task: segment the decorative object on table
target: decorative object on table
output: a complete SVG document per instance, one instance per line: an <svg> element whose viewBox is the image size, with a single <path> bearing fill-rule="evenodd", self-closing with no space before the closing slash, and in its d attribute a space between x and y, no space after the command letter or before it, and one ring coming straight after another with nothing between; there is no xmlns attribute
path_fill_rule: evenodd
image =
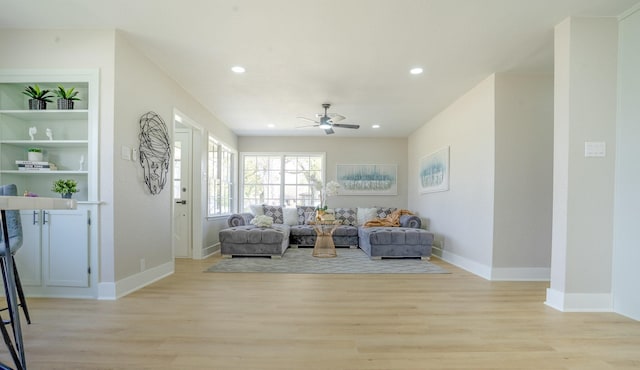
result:
<svg viewBox="0 0 640 370"><path fill-rule="evenodd" d="M253 225L260 227L271 227L273 224L273 219L269 216L263 215L259 215L255 217L249 222Z"/></svg>
<svg viewBox="0 0 640 370"><path fill-rule="evenodd" d="M57 193L61 194L62 198L71 198L73 193L77 193L78 191L77 186L77 182L72 179L60 179L55 181L51 190Z"/></svg>
<svg viewBox="0 0 640 370"><path fill-rule="evenodd" d="M37 162L42 162L43 160L43 152L41 148L28 148L27 151L27 157L28 161Z"/></svg>
<svg viewBox="0 0 640 370"><path fill-rule="evenodd" d="M321 180L316 180L313 182L315 190L319 191L320 204L315 208L317 221L329 220L330 217L327 216L328 212L328 207L326 203L328 197L338 195L338 191L340 187L339 183L335 181L329 181L324 187Z"/></svg>
<svg viewBox="0 0 640 370"><path fill-rule="evenodd" d="M445 191L449 190L449 148L448 146L421 158L419 166L419 185L420 193L425 193Z"/></svg>
<svg viewBox="0 0 640 370"><path fill-rule="evenodd" d="M140 143L139 150L140 163L144 172L144 181L152 195L159 194L163 189L166 183L171 157L171 145L166 124L159 115L151 111L141 116L139 122L140 128L139 139Z"/></svg>
<svg viewBox="0 0 640 370"><path fill-rule="evenodd" d="M81 100L77 97L78 93L73 87L67 90L62 86L58 85L56 90L54 92L57 97L58 97L57 102L57 108L60 110L72 110L74 107L74 101Z"/></svg>
<svg viewBox="0 0 640 370"><path fill-rule="evenodd" d="M29 110L42 110L46 109L46 103L52 102L50 90L45 89L41 89L36 83L34 86L27 86L22 93L30 98L29 101Z"/></svg>
<svg viewBox="0 0 640 370"><path fill-rule="evenodd" d="M50 128L47 128L46 131L46 135L51 142L53 140L52 131Z"/></svg>
<svg viewBox="0 0 640 370"><path fill-rule="evenodd" d="M27 191L25 191L23 195L25 197L38 197L38 194Z"/></svg>
<svg viewBox="0 0 640 370"><path fill-rule="evenodd" d="M34 139L34 137L37 133L37 129L34 125L34 127L30 127L28 133L30 137L30 140L33 141Z"/></svg>
<svg viewBox="0 0 640 370"><path fill-rule="evenodd" d="M79 167L78 171L83 171L84 169L84 164L85 160L84 155L81 155L79 162Z"/></svg>
<svg viewBox="0 0 640 370"><path fill-rule="evenodd" d="M391 164L353 165L345 164L338 164L336 171L337 180L341 187L341 195L397 195L397 164Z"/></svg>

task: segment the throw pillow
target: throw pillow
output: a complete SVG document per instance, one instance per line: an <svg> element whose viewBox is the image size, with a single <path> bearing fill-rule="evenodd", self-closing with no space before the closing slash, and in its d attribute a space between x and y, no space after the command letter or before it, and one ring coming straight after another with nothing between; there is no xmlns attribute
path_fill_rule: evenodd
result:
<svg viewBox="0 0 640 370"><path fill-rule="evenodd" d="M278 224L282 224L284 223L283 212L283 208L279 206L262 205L263 211L265 213L263 214L272 218L274 223Z"/></svg>
<svg viewBox="0 0 640 370"><path fill-rule="evenodd" d="M350 208L335 208L334 212L336 220L341 222L341 224L346 225L357 225L357 214L356 209Z"/></svg>
<svg viewBox="0 0 640 370"><path fill-rule="evenodd" d="M393 212L396 211L397 208L382 207L376 207L377 217L382 218L384 218L388 216Z"/></svg>
<svg viewBox="0 0 640 370"><path fill-rule="evenodd" d="M357 224L359 225L363 225L368 221L373 220L377 218L377 208L357 208Z"/></svg>
<svg viewBox="0 0 640 370"><path fill-rule="evenodd" d="M250 206L249 204L250 212L255 216L264 215L263 206L262 204L251 204Z"/></svg>
<svg viewBox="0 0 640 370"><path fill-rule="evenodd" d="M298 220L298 224L301 225L308 224L308 220L309 220L307 213L310 212L314 214L315 216L315 207L313 206L298 206L297 208Z"/></svg>
<svg viewBox="0 0 640 370"><path fill-rule="evenodd" d="M284 208L283 211L283 223L287 225L293 226L298 224L298 217L297 208Z"/></svg>

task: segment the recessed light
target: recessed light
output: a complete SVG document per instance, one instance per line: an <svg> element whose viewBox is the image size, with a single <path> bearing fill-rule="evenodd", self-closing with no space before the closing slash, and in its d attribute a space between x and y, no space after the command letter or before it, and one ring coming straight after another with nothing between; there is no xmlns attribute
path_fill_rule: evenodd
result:
<svg viewBox="0 0 640 370"><path fill-rule="evenodd" d="M381 127L380 126L379 124L375 124L371 126L373 127L372 128L376 129Z"/></svg>
<svg viewBox="0 0 640 370"><path fill-rule="evenodd" d="M247 70L244 67L240 66L234 66L230 69L235 73L240 74L245 72Z"/></svg>
<svg viewBox="0 0 640 370"><path fill-rule="evenodd" d="M421 74L423 73L423 68L419 67L415 67L411 69L410 68L410 73L414 75Z"/></svg>
<svg viewBox="0 0 640 370"><path fill-rule="evenodd" d="M275 126L275 124L268 124L267 127L270 128L274 128Z"/></svg>

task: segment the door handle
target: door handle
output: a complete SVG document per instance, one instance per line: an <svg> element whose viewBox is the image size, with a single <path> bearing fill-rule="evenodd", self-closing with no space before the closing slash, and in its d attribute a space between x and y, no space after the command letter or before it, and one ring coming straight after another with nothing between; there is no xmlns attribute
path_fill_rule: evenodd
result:
<svg viewBox="0 0 640 370"><path fill-rule="evenodd" d="M180 200L176 201L177 204L181 204L185 205L187 202L186 200Z"/></svg>

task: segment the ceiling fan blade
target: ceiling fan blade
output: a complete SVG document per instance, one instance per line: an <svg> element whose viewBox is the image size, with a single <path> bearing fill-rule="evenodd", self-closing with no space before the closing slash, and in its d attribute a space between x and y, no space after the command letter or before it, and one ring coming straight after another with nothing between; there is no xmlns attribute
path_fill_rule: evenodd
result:
<svg viewBox="0 0 640 370"><path fill-rule="evenodd" d="M344 128L355 129L359 129L360 125L352 124L334 124L333 127Z"/></svg>
<svg viewBox="0 0 640 370"><path fill-rule="evenodd" d="M297 129L302 128L315 127L319 127L319 125L317 124L313 125L310 125L296 126Z"/></svg>
<svg viewBox="0 0 640 370"><path fill-rule="evenodd" d="M303 117L297 117L295 118L311 122L318 124L319 124L319 122L309 118Z"/></svg>
<svg viewBox="0 0 640 370"><path fill-rule="evenodd" d="M331 117L329 121L332 123L335 123L343 120L347 118L346 117L339 114L334 114L329 116Z"/></svg>
<svg viewBox="0 0 640 370"><path fill-rule="evenodd" d="M331 128L327 129L324 129L324 130L327 135L334 134L334 130Z"/></svg>

